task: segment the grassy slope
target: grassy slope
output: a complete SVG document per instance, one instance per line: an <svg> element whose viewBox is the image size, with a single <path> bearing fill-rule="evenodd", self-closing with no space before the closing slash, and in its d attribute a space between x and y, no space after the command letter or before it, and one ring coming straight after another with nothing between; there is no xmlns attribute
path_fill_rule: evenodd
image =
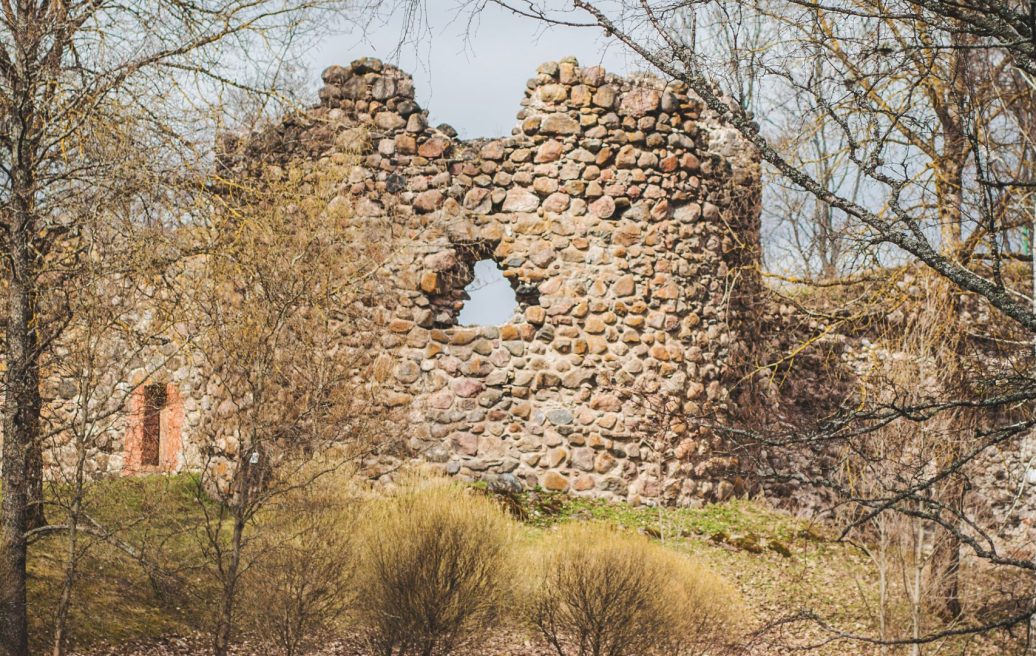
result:
<svg viewBox="0 0 1036 656"><path fill-rule="evenodd" d="M846 629L870 627L868 607L876 598L866 561L854 548L828 540L823 532L801 520L748 501L733 501L697 509L667 509L660 513L654 508L619 505L531 492L518 498L516 509L525 515L528 539L535 540L560 522L594 520L656 536L661 522L667 546L695 555L739 586L753 613L753 625L808 608L837 621ZM200 627L204 614L199 597L172 598L156 594L141 566L105 545L96 544L85 559L73 624L74 643L81 648L104 641L117 643L171 634L185 634ZM144 543L143 535L163 535L163 547L152 555L168 565L197 562L200 542L183 529L200 513L190 491L192 480L188 477L113 480L93 491L92 500L98 519L123 524L122 539L132 543ZM64 539L54 535L33 545L30 555L30 586L33 638L39 651L49 642L50 620L60 587ZM188 589L201 590L205 583L197 571L185 567L179 574ZM816 630L791 626L790 641L816 638ZM816 653L847 654L845 644L832 644ZM764 643L755 652L761 654L782 653ZM870 653L857 647L851 653Z"/></svg>
<svg viewBox="0 0 1036 656"><path fill-rule="evenodd" d="M142 567L127 554L88 536L75 594L72 619L73 645L88 645L102 641L119 642L165 634L187 632L200 621L199 605L189 600L159 595ZM87 503L99 524L108 527L117 527L116 536L129 546L153 545L148 557L170 564L194 562L199 543L195 537L180 530L198 517L199 509L192 492L193 478L186 476L115 479L91 488ZM49 642L54 612L60 593L67 547L65 536L50 536L30 546L29 561L30 635L37 653ZM188 581L194 573L187 569L177 574Z"/></svg>

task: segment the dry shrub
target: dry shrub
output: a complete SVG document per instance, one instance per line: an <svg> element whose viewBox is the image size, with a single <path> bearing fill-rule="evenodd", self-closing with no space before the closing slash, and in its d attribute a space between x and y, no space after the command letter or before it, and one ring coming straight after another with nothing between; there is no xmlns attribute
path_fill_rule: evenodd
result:
<svg viewBox="0 0 1036 656"><path fill-rule="evenodd" d="M363 520L361 568L357 577L356 618L372 649L379 654L432 656L451 653L469 638L485 628L498 616L509 579L508 554L513 525L494 501L445 481L410 483L393 496L371 504Z"/></svg>
<svg viewBox="0 0 1036 656"><path fill-rule="evenodd" d="M356 490L348 472L331 472L294 489L271 504L257 521L261 526L257 554L245 578L244 604L245 624L266 645L276 648L286 656L297 656L321 641L333 636L340 626L352 600L349 583L355 568L354 532L358 505Z"/></svg>
<svg viewBox="0 0 1036 656"><path fill-rule="evenodd" d="M559 656L622 656L636 654L677 654L685 656L725 653L734 648L734 638L744 621L744 612L735 589L723 579L688 558L634 534L623 533L595 524L573 524L562 527L548 544L531 558L540 571L526 594L528 617Z"/></svg>

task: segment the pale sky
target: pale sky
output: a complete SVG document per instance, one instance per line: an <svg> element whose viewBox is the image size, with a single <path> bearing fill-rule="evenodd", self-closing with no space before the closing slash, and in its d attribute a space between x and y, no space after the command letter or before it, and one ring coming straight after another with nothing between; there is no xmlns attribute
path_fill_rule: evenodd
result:
<svg viewBox="0 0 1036 656"><path fill-rule="evenodd" d="M516 295L497 264L490 260L481 260L474 265L474 280L465 288L469 296L458 316L458 324L463 325L501 325L510 321L517 305Z"/></svg>
<svg viewBox="0 0 1036 656"><path fill-rule="evenodd" d="M343 24L338 34L325 38L308 56L314 81L325 66L347 63L362 56L374 56L398 65L414 77L418 103L429 111L431 124L448 123L464 138L506 136L514 126L527 79L532 78L539 63L575 55L582 66L603 65L610 71L623 73L644 68L613 42L609 46L599 29L549 28L532 20L512 15L495 5L487 4L476 21L469 22L469 15L459 12L455 0L430 0L419 32L400 48L400 39L405 30L402 12L375 20L366 29Z"/></svg>
<svg viewBox="0 0 1036 656"><path fill-rule="evenodd" d="M332 64L346 64L362 56L374 56L399 66L413 75L418 103L430 112L430 124L449 123L464 138L507 136L515 125L526 83L541 63L574 54L583 66L600 65L617 74L643 69L615 43L609 46L598 29L548 28L534 21L513 15L492 4L485 7L478 20L469 24L468 15L458 14L453 0L432 0L420 32L400 48L401 35L405 32L403 16L399 12L376 21L366 29L344 25L340 33L324 39L309 55L310 73L315 85L320 71ZM458 318L461 325L501 325L511 318L516 303L514 293L497 267L481 262L475 268L476 279L469 288L470 297Z"/></svg>

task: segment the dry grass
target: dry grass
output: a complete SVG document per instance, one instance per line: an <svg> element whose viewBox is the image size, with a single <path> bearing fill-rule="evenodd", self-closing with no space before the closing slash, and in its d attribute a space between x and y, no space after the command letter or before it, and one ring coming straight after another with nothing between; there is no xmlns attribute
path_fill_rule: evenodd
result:
<svg viewBox="0 0 1036 656"><path fill-rule="evenodd" d="M737 591L720 577L696 561L654 543L642 536L595 523L567 524L529 554L529 564L537 573L524 593L528 619L560 656L623 656L635 654L668 654L692 656L721 653L735 643L737 634L747 628L747 620Z"/></svg>
<svg viewBox="0 0 1036 656"><path fill-rule="evenodd" d="M376 654L431 656L451 653L479 632L485 630L500 612L509 581L509 552L513 534L512 523L494 501L443 480L411 483L387 499L372 502L363 517L360 565L357 581L355 612L360 629Z"/></svg>
<svg viewBox="0 0 1036 656"><path fill-rule="evenodd" d="M121 537L136 544L152 544L149 554L166 566L179 568L178 582L192 593L163 595L156 592L138 563L98 542L85 561L74 610L72 646L77 654L186 656L208 647L208 638L196 632L205 628L205 605L199 602L211 589L202 569L193 568L200 544L189 528L197 523L198 509L189 490L194 480L186 476L112 480L94 491L94 515L108 524L127 517L144 516L149 520L127 526ZM822 529L756 502L733 501L697 509L664 509L667 543L651 547L706 566L739 591L749 611L728 626L752 629L808 609L840 627L856 631L873 631L877 591L870 562L856 548L829 540ZM529 554L546 554L563 535L577 536L579 527L593 522L628 533L648 532L660 522L656 509L560 497L529 506L530 523L521 528L513 543ZM30 555L33 634L36 651L46 651L54 600L59 589L64 539L58 533L33 544ZM824 641L827 635L809 622L785 625L777 632L765 632L750 647L752 656L785 656L795 654L880 656L877 646L835 641L805 653L802 645ZM550 651L534 627L501 625L499 621L486 629L482 621L470 625L476 640L468 640L461 652L468 656L546 656ZM316 649L305 653L327 655L368 653L361 621L340 630L335 621L336 640L315 639ZM1015 653L1010 644L991 650L983 639L940 645L939 653ZM235 653L268 655L277 652L252 631L246 631ZM398 509L411 490L384 501L375 500L365 518L388 512L385 503ZM521 593L512 601L496 597L493 612L484 616L500 619L500 604L524 600L519 586L505 578L504 585ZM438 493L466 504L471 491L452 488ZM330 504L348 487L328 479ZM489 522L501 520L496 508L481 506ZM292 504L277 507L260 521L272 521ZM534 572L526 565L514 580L528 579ZM363 523L355 532L367 534L374 525ZM257 602L262 602L262 584L255 588ZM352 532L352 524L342 523L341 529Z"/></svg>

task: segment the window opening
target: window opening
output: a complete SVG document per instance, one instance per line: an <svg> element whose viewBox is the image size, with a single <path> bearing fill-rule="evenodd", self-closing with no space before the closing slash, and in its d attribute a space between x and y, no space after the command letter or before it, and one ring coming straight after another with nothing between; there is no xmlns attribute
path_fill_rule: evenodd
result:
<svg viewBox="0 0 1036 656"><path fill-rule="evenodd" d="M501 268L492 259L482 259L473 266L474 278L465 288L466 299L458 316L458 324L468 326L475 325L494 326L506 323L512 318L518 303L515 292L510 283L504 276Z"/></svg>

